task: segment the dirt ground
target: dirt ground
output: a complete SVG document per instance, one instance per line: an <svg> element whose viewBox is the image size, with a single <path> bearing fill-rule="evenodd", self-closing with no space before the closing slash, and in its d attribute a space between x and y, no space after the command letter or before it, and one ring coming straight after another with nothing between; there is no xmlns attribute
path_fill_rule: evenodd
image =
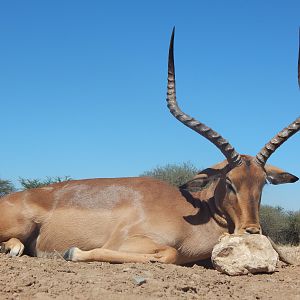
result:
<svg viewBox="0 0 300 300"><path fill-rule="evenodd" d="M128 299L230 299L300 299L300 247L286 247L285 250L291 258L297 261L297 266L289 266L279 263L278 270L272 274L247 275L236 277L231 277L220 273L213 269L197 265L186 267L153 263L145 264L112 264L96 262L90 263L81 263L67 262L61 259L54 259L34 258L26 256L18 257L10 257L0 253L0 299L37 299L41 300L54 299Z"/></svg>

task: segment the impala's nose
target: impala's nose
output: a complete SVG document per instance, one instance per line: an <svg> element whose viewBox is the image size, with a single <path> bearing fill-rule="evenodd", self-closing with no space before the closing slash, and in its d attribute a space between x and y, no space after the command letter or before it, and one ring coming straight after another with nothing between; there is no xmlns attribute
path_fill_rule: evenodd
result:
<svg viewBox="0 0 300 300"><path fill-rule="evenodd" d="M258 227L248 227L244 229L246 230L245 231L250 234L260 234L260 228Z"/></svg>

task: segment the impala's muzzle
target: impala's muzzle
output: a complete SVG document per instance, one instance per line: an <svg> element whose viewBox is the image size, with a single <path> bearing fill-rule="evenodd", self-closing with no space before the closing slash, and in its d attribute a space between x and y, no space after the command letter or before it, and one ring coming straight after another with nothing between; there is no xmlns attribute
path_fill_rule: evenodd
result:
<svg viewBox="0 0 300 300"><path fill-rule="evenodd" d="M250 226L252 227L247 227L244 229L246 233L251 234L260 234L261 232L261 228L256 226Z"/></svg>
<svg viewBox="0 0 300 300"><path fill-rule="evenodd" d="M234 234L260 234L262 233L261 228L259 225L254 224L250 224L245 226L239 227L235 227Z"/></svg>

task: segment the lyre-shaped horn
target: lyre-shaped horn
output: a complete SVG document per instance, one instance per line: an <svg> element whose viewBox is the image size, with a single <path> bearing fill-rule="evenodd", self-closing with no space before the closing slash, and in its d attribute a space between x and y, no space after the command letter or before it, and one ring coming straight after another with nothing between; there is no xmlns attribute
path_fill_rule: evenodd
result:
<svg viewBox="0 0 300 300"><path fill-rule="evenodd" d="M221 135L209 127L193 118L181 111L178 105L176 98L175 78L174 55L174 38L175 28L174 26L170 42L168 62L168 76L167 99L167 104L169 109L173 116L185 125L200 134L214 144L224 155L232 167L238 166L242 164L242 158L229 143L228 141L224 139Z"/></svg>

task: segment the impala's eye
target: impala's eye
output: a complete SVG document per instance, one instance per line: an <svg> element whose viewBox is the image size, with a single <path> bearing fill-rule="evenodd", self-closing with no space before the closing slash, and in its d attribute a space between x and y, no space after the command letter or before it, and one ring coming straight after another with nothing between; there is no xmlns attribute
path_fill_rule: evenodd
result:
<svg viewBox="0 0 300 300"><path fill-rule="evenodd" d="M236 191L232 183L229 179L226 179L226 184L227 190L236 194Z"/></svg>

